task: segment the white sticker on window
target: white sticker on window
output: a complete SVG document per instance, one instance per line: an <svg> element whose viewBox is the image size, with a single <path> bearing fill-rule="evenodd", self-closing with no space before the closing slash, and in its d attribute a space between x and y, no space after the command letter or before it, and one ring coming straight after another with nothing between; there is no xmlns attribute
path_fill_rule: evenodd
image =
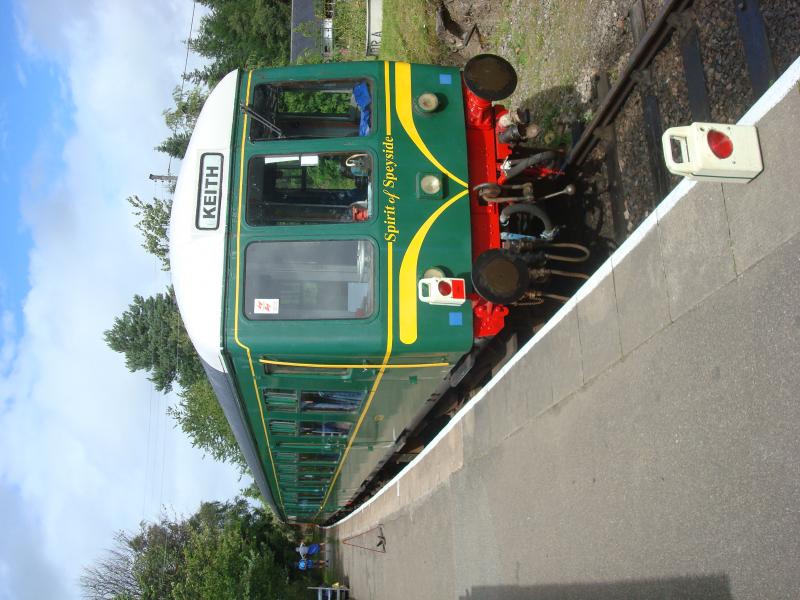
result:
<svg viewBox="0 0 800 600"><path fill-rule="evenodd" d="M268 156L264 157L264 164L275 164L289 162L294 162L300 159L300 155L293 155L285 156Z"/></svg>
<svg viewBox="0 0 800 600"><path fill-rule="evenodd" d="M256 298L254 301L254 314L279 314L279 299L262 299Z"/></svg>
<svg viewBox="0 0 800 600"><path fill-rule="evenodd" d="M300 158L300 162L301 166L318 166L319 162L319 155L302 155Z"/></svg>

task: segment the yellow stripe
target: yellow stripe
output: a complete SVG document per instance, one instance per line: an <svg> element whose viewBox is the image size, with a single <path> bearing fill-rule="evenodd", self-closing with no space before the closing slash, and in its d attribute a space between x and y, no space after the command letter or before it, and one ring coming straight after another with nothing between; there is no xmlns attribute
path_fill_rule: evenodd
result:
<svg viewBox="0 0 800 600"><path fill-rule="evenodd" d="M240 163L237 217L236 250L236 276L234 312L234 338L237 344L246 351L255 393L259 409L266 444L281 507L286 513L278 480L276 469L271 450L262 404L260 392L257 381L250 348L240 341L238 331L239 323L240 279L241 225L245 151L248 114L245 112L243 116ZM249 71L245 101L245 105L249 104L249 100L251 85L252 71Z"/></svg>
<svg viewBox="0 0 800 600"><path fill-rule="evenodd" d="M445 367L450 365L446 362L411 364L382 364L378 365L366 364L329 364L288 362L266 359L260 359L259 363L280 366L306 368L312 368L331 369L335 368L348 369L404 369L434 367Z"/></svg>
<svg viewBox="0 0 800 600"><path fill-rule="evenodd" d="M405 344L413 344L417 338L417 270L418 260L422 245L427 234L434 223L443 212L453 204L468 193L468 190L463 190L440 206L435 212L431 214L415 234L403 258L399 273L399 338Z"/></svg>
<svg viewBox="0 0 800 600"><path fill-rule="evenodd" d="M328 501L336 482L347 459L351 447L357 435L385 372L386 368L392 368L387 365L391 355L393 343L393 243L388 241L387 248L387 338L385 355L380 370L377 374L369 395L340 461L328 487L326 494L315 517L321 513ZM386 136L392 136L391 121L392 123L391 102L390 69L389 62L384 62L384 85L386 102L385 106L386 114L385 118Z"/></svg>
<svg viewBox="0 0 800 600"><path fill-rule="evenodd" d="M450 172L437 160L426 146L415 126L412 111L411 64L399 61L395 66L396 108L398 117L406 133L422 153L430 162L451 179L464 187L468 187L467 183Z"/></svg>
<svg viewBox="0 0 800 600"><path fill-rule="evenodd" d="M384 374L392 351L393 341L393 318L392 314L393 304L393 245L390 241L387 245L387 337L386 350L381 368L375 379L364 407L361 413L335 472L332 478L325 496L315 517L321 513L327 502L349 453L352 445L355 440Z"/></svg>
<svg viewBox="0 0 800 600"><path fill-rule="evenodd" d="M389 62L384 62L385 93L386 113L386 136L391 136L391 97L390 74L390 67Z"/></svg>

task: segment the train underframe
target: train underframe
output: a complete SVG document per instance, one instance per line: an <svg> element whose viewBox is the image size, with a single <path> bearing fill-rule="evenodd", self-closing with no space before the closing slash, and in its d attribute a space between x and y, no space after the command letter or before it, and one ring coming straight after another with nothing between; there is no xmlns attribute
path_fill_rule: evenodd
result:
<svg viewBox="0 0 800 600"><path fill-rule="evenodd" d="M473 270L472 281L474 290L470 297L473 309L474 337L477 342L493 337L502 331L512 306L565 302L571 285L553 285L553 278L578 282L588 277L573 267L589 259L589 250L583 245L558 240L563 226L552 215L553 202L563 207L576 192L576 187L562 169L564 151L556 149L538 148L532 142L539 132L526 111L509 109L494 102L510 95L516 84L516 75L510 64L502 58L491 55L479 55L467 63L462 79L467 139ZM570 266L553 268L553 262L561 262Z"/></svg>

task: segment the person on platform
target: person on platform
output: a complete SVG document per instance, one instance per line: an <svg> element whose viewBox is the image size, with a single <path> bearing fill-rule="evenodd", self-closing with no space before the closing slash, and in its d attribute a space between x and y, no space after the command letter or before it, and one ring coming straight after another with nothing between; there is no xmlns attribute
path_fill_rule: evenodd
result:
<svg viewBox="0 0 800 600"><path fill-rule="evenodd" d="M316 561L311 559L302 559L297 563L297 567L301 570L310 570L316 568L323 568L329 565L329 561L321 559Z"/></svg>

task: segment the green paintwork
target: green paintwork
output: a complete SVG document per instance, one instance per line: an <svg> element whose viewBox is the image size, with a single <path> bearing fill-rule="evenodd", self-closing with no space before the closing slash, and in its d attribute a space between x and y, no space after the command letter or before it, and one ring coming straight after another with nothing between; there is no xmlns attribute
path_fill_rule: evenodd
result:
<svg viewBox="0 0 800 600"><path fill-rule="evenodd" d="M303 468L319 465L320 478L304 481L282 476L279 491L274 473L294 473L298 469L283 460L294 451L308 454L342 452L349 438L270 434L268 451L259 403L265 400L256 396L249 357L234 337L235 311L239 311L239 342L249 347L258 388L297 390L344 390L370 392L379 370L349 369L338 375L319 373L269 375L257 361L260 357L295 362L341 364L381 364L387 347L387 319L391 311L394 332L390 364L444 362L454 365L472 346L472 316L469 301L459 307L431 306L418 301L418 340L412 345L403 345L398 338L398 274L410 240L427 218L447 199L464 188L443 175L444 191L440 199L427 198L416 189L419 174L440 173L405 134L395 112L394 64L390 64L392 118L391 124L398 181L393 191L401 197L395 203L399 233L393 245L393 305L388 307L386 225L383 217L386 198L382 191L386 162L382 146L386 133L384 62L367 62L300 66L254 71L251 83L299 80L366 78L372 81L372 131L368 136L309 140L276 140L244 144L245 173L251 155L333 151L369 152L373 162L373 195L377 202L370 221L332 224L250 227L241 219L240 283L244 281L244 251L249 243L262 240L343 239L371 239L375 246L377 308L369 318L331 321L249 321L235 301L238 206L243 114L237 111L231 156L229 231L223 325L223 346L259 452L265 473L282 518L294 517L299 521L323 521L350 500L360 485L391 452L394 441L424 408L427 401L451 367L386 370L323 508L318 499L329 490L330 474L325 462L306 461ZM412 98L431 90L445 100L443 109L430 114L413 112L417 131L435 157L456 176L467 181L466 141L459 71L452 68L412 65ZM444 267L451 275L469 280L471 253L468 196L463 197L442 214L429 231L420 252L417 279L430 266ZM267 409L263 403L264 420L353 422L352 433L360 414L299 413L295 407ZM238 103L244 101L248 82L247 73L241 73ZM449 325L450 313L460 313L462 326ZM315 500L302 503L301 493L311 493ZM451 83L441 83L439 74L450 75Z"/></svg>

